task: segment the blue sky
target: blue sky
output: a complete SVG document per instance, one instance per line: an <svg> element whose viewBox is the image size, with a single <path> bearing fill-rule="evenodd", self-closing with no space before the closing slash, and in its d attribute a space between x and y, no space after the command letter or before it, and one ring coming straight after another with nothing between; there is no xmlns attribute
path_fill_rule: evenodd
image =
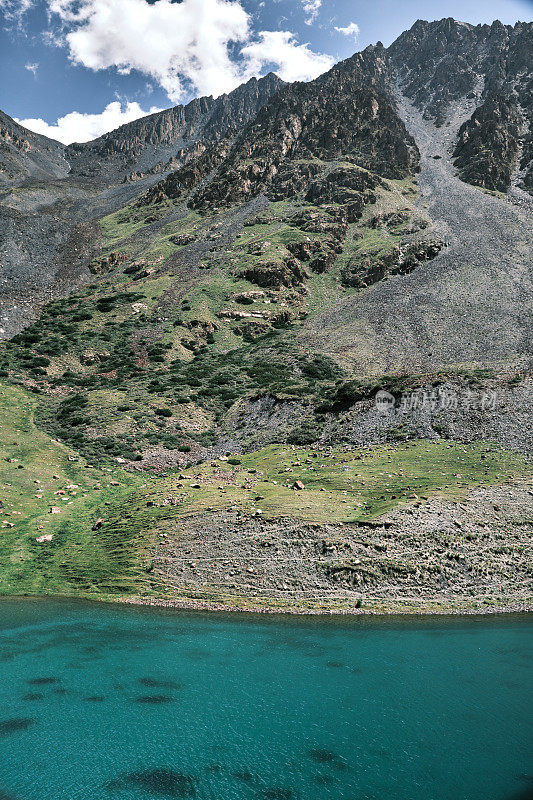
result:
<svg viewBox="0 0 533 800"><path fill-rule="evenodd" d="M272 68L285 80L309 80L327 69L331 64L380 39L386 46L419 18L434 20L450 16L472 23L490 23L496 18L507 24L532 20L532 0L427 0L423 3L412 0L172 0L0 0L0 69L1 75L0 108L32 129L66 141L90 139L144 113L189 100L198 95L226 92L251 76L265 74Z"/></svg>

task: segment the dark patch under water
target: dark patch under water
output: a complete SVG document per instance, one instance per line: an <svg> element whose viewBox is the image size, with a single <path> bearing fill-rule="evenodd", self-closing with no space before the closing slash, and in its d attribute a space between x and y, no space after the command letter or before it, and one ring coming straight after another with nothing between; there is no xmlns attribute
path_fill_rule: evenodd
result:
<svg viewBox="0 0 533 800"><path fill-rule="evenodd" d="M128 788L137 788L150 793L172 798L181 798L194 797L196 793L195 779L182 773L163 768L128 773L107 783L105 788L110 791Z"/></svg>
<svg viewBox="0 0 533 800"><path fill-rule="evenodd" d="M261 796L262 800L294 800L296 797L295 793L292 790L284 788L271 788L262 792L260 796Z"/></svg>
<svg viewBox="0 0 533 800"><path fill-rule="evenodd" d="M26 682L30 685L40 686L58 684L61 682L59 678L55 677L38 677L36 678L30 679Z"/></svg>
<svg viewBox="0 0 533 800"><path fill-rule="evenodd" d="M238 770L232 773L232 777L233 777L240 781L244 783L249 784L253 783L257 779L250 771L246 770Z"/></svg>
<svg viewBox="0 0 533 800"><path fill-rule="evenodd" d="M0 721L0 736L6 736L12 733L28 729L35 721L33 718L12 718L4 721Z"/></svg>
<svg viewBox="0 0 533 800"><path fill-rule="evenodd" d="M308 751L309 757L314 761L318 763L324 764L333 762L337 759L337 755L332 751L326 749L320 748L313 748Z"/></svg>
<svg viewBox="0 0 533 800"><path fill-rule="evenodd" d="M166 695L149 695L145 696L136 697L135 702L147 704L160 704L173 702L174 698L170 696Z"/></svg>
<svg viewBox="0 0 533 800"><path fill-rule="evenodd" d="M142 677L138 679L140 684L148 688L162 688L170 690L177 690L181 688L181 684L178 683L172 680L164 679L159 679L151 677Z"/></svg>
<svg viewBox="0 0 533 800"><path fill-rule="evenodd" d="M311 748L308 752L308 756L316 763L324 765L329 765L338 769L346 769L346 762L331 750L323 748Z"/></svg>
<svg viewBox="0 0 533 800"><path fill-rule="evenodd" d="M44 695L42 693L30 692L22 696L23 701L38 701L44 699Z"/></svg>
<svg viewBox="0 0 533 800"><path fill-rule="evenodd" d="M101 702L105 701L105 697L100 695L92 695L84 698L84 701L89 702Z"/></svg>
<svg viewBox="0 0 533 800"><path fill-rule="evenodd" d="M332 783L333 783L333 779L331 775L316 775L314 778L314 782L319 785L328 785Z"/></svg>

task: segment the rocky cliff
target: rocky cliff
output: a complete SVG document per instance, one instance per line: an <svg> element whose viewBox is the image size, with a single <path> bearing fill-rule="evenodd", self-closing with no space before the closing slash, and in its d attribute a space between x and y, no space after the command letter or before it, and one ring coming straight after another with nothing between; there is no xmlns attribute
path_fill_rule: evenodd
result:
<svg viewBox="0 0 533 800"><path fill-rule="evenodd" d="M65 148L60 143L30 131L17 123L0 110L0 190L4 187L9 187L27 179L48 180L56 178L64 178L68 173L70 168L64 152Z"/></svg>
<svg viewBox="0 0 533 800"><path fill-rule="evenodd" d="M424 118L434 120L437 126L445 125L453 115L455 104L466 99L472 100L475 107L472 117L466 121L460 132L455 154L462 179L475 185L506 191L511 184L513 172L519 168L518 184L529 191L532 183L532 155L530 131L533 117L533 96L531 86L531 66L533 62L533 23L519 23L507 27L497 20L491 25L471 25L448 18L431 24L420 20L392 44L388 53L403 92L423 114Z"/></svg>
<svg viewBox="0 0 533 800"><path fill-rule="evenodd" d="M146 174L156 174L166 171L200 152L229 133L237 131L257 114L259 110L284 83L277 76L272 73L258 80L253 78L232 92L218 97L202 97L193 100L185 106L179 106L141 118L88 143L69 145L65 151L65 156L71 165L72 174L114 183L123 179L138 180Z"/></svg>
<svg viewBox="0 0 533 800"><path fill-rule="evenodd" d="M396 114L394 101L390 94L390 70L385 49L380 45L371 47L336 66L326 74L309 83L294 83L277 92L228 148L214 151L205 169L196 174L184 170L173 175L153 189L148 198L152 200L158 191L174 198L190 191L216 167L209 179L195 195L191 205L197 208L239 204L263 192L270 198L280 200L310 190L318 202L320 193L317 183L321 183L333 164L343 159L388 178L402 178L417 170L417 153L415 143ZM320 199L333 199L331 194Z"/></svg>

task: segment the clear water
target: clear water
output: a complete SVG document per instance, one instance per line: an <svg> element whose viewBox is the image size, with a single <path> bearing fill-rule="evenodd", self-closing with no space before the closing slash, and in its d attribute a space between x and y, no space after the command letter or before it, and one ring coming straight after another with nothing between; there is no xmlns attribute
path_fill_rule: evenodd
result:
<svg viewBox="0 0 533 800"><path fill-rule="evenodd" d="M50 601L0 601L0 800L146 800L189 797L214 800L502 800L532 798L531 662L533 621L531 617L327 620L197 614Z"/></svg>

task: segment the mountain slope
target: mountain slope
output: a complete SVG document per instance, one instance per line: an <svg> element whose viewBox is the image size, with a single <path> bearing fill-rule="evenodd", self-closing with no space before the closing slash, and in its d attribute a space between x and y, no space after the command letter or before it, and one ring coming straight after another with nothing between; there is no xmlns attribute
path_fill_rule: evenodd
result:
<svg viewBox="0 0 533 800"><path fill-rule="evenodd" d="M6 186L11 186L29 178L34 179L48 180L56 178L63 178L69 173L69 165L64 154L64 146L57 142L41 135L33 133L17 123L6 114L0 111L0 190Z"/></svg>
<svg viewBox="0 0 533 800"><path fill-rule="evenodd" d="M417 170L416 145L395 112L394 103L387 90L388 66L384 47L371 47L336 66L312 82L291 84L276 94L231 144L206 154L204 168L196 171L185 168L169 176L148 194L149 201L161 194L174 199L192 189L202 180L202 186L189 205L198 209L240 204L264 191L270 199L279 200L293 196L300 192L315 192L314 199L318 201L317 187L310 191L311 181L320 182L337 160L349 160L361 167L388 178L401 179Z"/></svg>
<svg viewBox="0 0 533 800"><path fill-rule="evenodd" d="M407 275L395 276L341 302L317 317L312 323L313 333L304 337L311 348L323 348L334 342L331 354L351 361L357 371L365 372L398 370L419 371L444 367L494 367L504 370L530 368L532 331L529 311L533 290L530 261L533 244L528 206L485 194L463 183L454 173L451 150L461 119L470 114L471 107L455 106L457 119L438 129L399 94L399 108L409 130L416 140L421 154L419 184L422 194L418 208L424 208L432 219L435 232L446 244L436 258Z"/></svg>
<svg viewBox="0 0 533 800"><path fill-rule="evenodd" d="M163 173L194 156L198 156L206 147L247 123L284 83L275 74L271 73L260 79L253 78L230 93L221 95L216 99L205 97L195 99L185 106L179 106L141 118L85 144L72 144L66 148L65 155L71 166L73 174L109 183L117 183L123 180L138 180L146 174Z"/></svg>
<svg viewBox="0 0 533 800"><path fill-rule="evenodd" d="M130 201L143 187L203 150L210 144L247 122L284 82L271 73L260 80L252 79L229 94L216 98L201 98L128 124L94 141L67 147L27 131L4 114L0 119L0 156L6 188L0 196L0 338L12 336L32 319L36 309L46 298L64 296L91 278L88 266L101 247L98 219Z"/></svg>
<svg viewBox="0 0 533 800"><path fill-rule="evenodd" d="M6 444L7 486L21 485L25 517L10 546L28 554L28 568L10 568L3 586L43 586L41 543L60 591L96 592L93 565L84 578L86 528L92 512L96 526L87 542L98 542L100 527L106 564L105 592L119 593L124 563L124 591L215 600L249 607L252 598L279 606L345 608L362 599L378 609L389 592L396 610L419 590L431 608L505 607L528 592L516 584L507 546L526 565L527 463L520 454L531 452L530 307L531 201L527 188L528 51L532 26L472 26L445 20L417 23L388 49L377 43L311 82L282 85L270 75L216 101L206 98L130 124L93 142L64 149L71 167L69 177L27 182L2 198L2 224L11 226L3 246L11 294L0 364L7 398L30 391L47 458L59 441L96 470L112 470L119 484L138 487L101 503L98 490L84 502L79 525L69 512L46 523L18 470L16 444ZM19 304L35 283L53 295L29 326ZM275 570L259 549L271 547L281 554ZM35 545L37 518L52 538ZM490 530L478 530L480 515L490 520ZM18 425L6 409L6 431ZM73 557L72 576L62 565Z"/></svg>

